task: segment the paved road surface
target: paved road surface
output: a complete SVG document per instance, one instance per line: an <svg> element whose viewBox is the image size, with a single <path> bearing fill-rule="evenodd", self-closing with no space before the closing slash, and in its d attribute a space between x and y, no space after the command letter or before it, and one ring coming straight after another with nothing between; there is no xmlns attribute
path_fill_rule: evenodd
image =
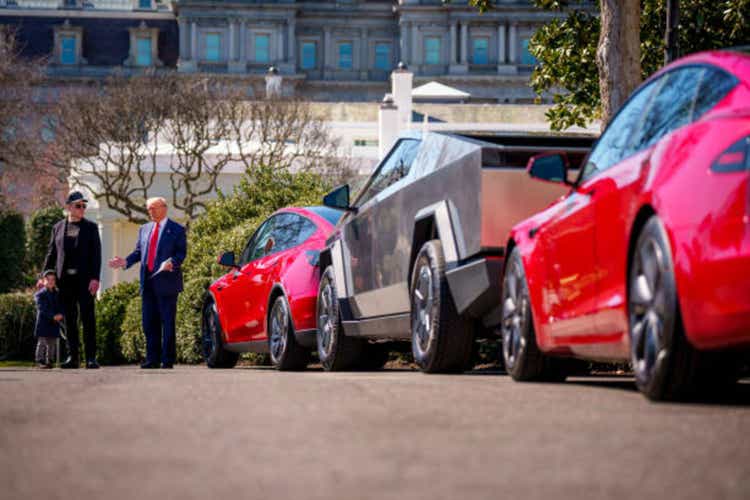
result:
<svg viewBox="0 0 750 500"><path fill-rule="evenodd" d="M750 499L750 383L739 384L733 396L706 404L651 404L634 391L630 379L581 378L561 385L513 383L507 376L474 373L460 376L430 376L408 371L328 374L317 371L287 374L253 367L214 372L201 367L179 367L172 371L142 371L134 367L71 372L0 369L0 499L248 498L253 499L569 499Z"/></svg>

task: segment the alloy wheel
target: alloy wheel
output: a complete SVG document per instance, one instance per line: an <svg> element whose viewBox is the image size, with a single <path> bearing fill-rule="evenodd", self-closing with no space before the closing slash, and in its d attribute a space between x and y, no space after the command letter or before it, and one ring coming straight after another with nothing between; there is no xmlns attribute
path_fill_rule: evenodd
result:
<svg viewBox="0 0 750 500"><path fill-rule="evenodd" d="M429 265L425 263L419 268L417 282L414 288L412 300L413 304L412 322L413 340L414 345L420 355L425 355L429 349L434 337L433 318L436 313L435 309L436 303L433 288L433 280L432 271Z"/></svg>
<svg viewBox="0 0 750 500"><path fill-rule="evenodd" d="M319 336L319 348L325 354L330 354L333 330L337 317L334 303L333 288L330 281L327 280L320 294L320 299L318 321L320 335Z"/></svg>
<svg viewBox="0 0 750 500"><path fill-rule="evenodd" d="M289 320L288 311L284 300L277 300L274 304L271 314L270 337L270 348L271 354L275 362L278 363L282 356L286 348L287 338L289 326Z"/></svg>
<svg viewBox="0 0 750 500"><path fill-rule="evenodd" d="M217 342L218 329L217 320L217 313L215 303L209 303L204 308L203 317L204 329L203 327L202 344L204 358L208 358L211 354Z"/></svg>
<svg viewBox="0 0 750 500"><path fill-rule="evenodd" d="M667 264L663 250L653 237L648 237L637 249L630 278L629 311L631 342L631 357L634 371L639 380L650 380L655 367L666 354L667 350L664 325L667 312L667 291L664 285L664 276L667 271Z"/></svg>
<svg viewBox="0 0 750 500"><path fill-rule="evenodd" d="M506 366L510 368L515 365L519 355L525 346L526 340L523 335L529 302L528 296L524 284L524 277L519 264L514 261L505 276L504 283L504 293L502 331L503 350Z"/></svg>

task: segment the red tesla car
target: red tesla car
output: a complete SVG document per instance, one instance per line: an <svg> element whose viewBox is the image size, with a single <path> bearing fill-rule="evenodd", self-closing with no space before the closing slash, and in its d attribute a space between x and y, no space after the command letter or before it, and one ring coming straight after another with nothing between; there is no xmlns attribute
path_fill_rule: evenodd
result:
<svg viewBox="0 0 750 500"><path fill-rule="evenodd" d="M250 238L237 261L233 252L225 252L219 258L219 264L231 268L229 272L215 281L209 288L203 306L202 336L204 357L210 368L232 368L242 352L256 352L269 353L273 365L282 370L304 369L309 360L309 354L316 345L316 304L319 281L318 261L319 255L342 212L326 207L282 208L264 221Z"/></svg>
<svg viewBox="0 0 750 500"><path fill-rule="evenodd" d="M528 167L531 177L570 185L570 192L543 211L513 227L503 279L502 355L509 373L516 380L563 379L572 363L564 357L631 361L638 387L650 400L671 399L688 396L722 381L735 380L750 347L750 55L741 52L715 51L684 57L650 77L633 95L609 124L572 183L568 179L568 164L564 154L544 154L531 159Z"/></svg>

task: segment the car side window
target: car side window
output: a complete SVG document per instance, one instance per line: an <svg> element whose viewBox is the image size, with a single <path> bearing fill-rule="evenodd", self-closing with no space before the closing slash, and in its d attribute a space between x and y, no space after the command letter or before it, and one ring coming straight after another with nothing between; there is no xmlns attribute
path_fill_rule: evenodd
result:
<svg viewBox="0 0 750 500"><path fill-rule="evenodd" d="M409 172L419 149L420 141L413 139L401 139L391 153L384 161L362 194L356 203L360 206L391 185L408 175Z"/></svg>
<svg viewBox="0 0 750 500"><path fill-rule="evenodd" d="M592 151L585 164L581 176L581 180L585 180L599 173L608 169L622 160L628 153L629 140L640 121L651 100L655 90L659 87L663 79L659 78L639 89L625 104L606 129Z"/></svg>
<svg viewBox="0 0 750 500"><path fill-rule="evenodd" d="M271 237L278 216L274 216L266 221L256 233L253 238L252 244L250 246L247 263L265 256L266 254L265 250L268 239Z"/></svg>
<svg viewBox="0 0 750 500"><path fill-rule="evenodd" d="M697 120L714 106L736 86L738 82L735 77L715 67L707 66L701 76L698 90L694 105L692 120Z"/></svg>
<svg viewBox="0 0 750 500"><path fill-rule="evenodd" d="M260 236L266 232L270 228L271 220L266 220L261 225L253 234L249 239L240 257L239 261L239 265L243 266L248 263L251 259L251 255L256 244Z"/></svg>
<svg viewBox="0 0 750 500"><path fill-rule="evenodd" d="M296 214L290 213L284 213L276 217L276 223L273 230L272 235L274 239L274 245L270 253L274 253L289 249L302 243L310 237L316 231L316 226L306 218Z"/></svg>
<svg viewBox="0 0 750 500"><path fill-rule="evenodd" d="M699 66L690 66L669 72L662 77L666 80L661 86L641 125L634 134L628 153L632 154L647 148L669 133L691 122L693 106L698 88L698 84L705 69Z"/></svg>

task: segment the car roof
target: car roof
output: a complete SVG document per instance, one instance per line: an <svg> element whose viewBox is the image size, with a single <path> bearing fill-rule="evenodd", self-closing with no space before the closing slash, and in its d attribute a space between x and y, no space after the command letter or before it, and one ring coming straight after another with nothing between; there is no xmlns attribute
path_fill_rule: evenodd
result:
<svg viewBox="0 0 750 500"><path fill-rule="evenodd" d="M750 47L738 47L719 50L707 51L697 53L686 56L679 59L662 68L647 79L652 80L673 69L684 66L698 64L708 64L721 68L734 76L746 84L750 84Z"/></svg>
<svg viewBox="0 0 750 500"><path fill-rule="evenodd" d="M333 217L333 213L338 213L337 221L345 211L343 211L324 206L291 207L282 208L273 213L269 218L274 215L281 213L295 213L307 217L320 226L321 224L335 226L328 217Z"/></svg>

